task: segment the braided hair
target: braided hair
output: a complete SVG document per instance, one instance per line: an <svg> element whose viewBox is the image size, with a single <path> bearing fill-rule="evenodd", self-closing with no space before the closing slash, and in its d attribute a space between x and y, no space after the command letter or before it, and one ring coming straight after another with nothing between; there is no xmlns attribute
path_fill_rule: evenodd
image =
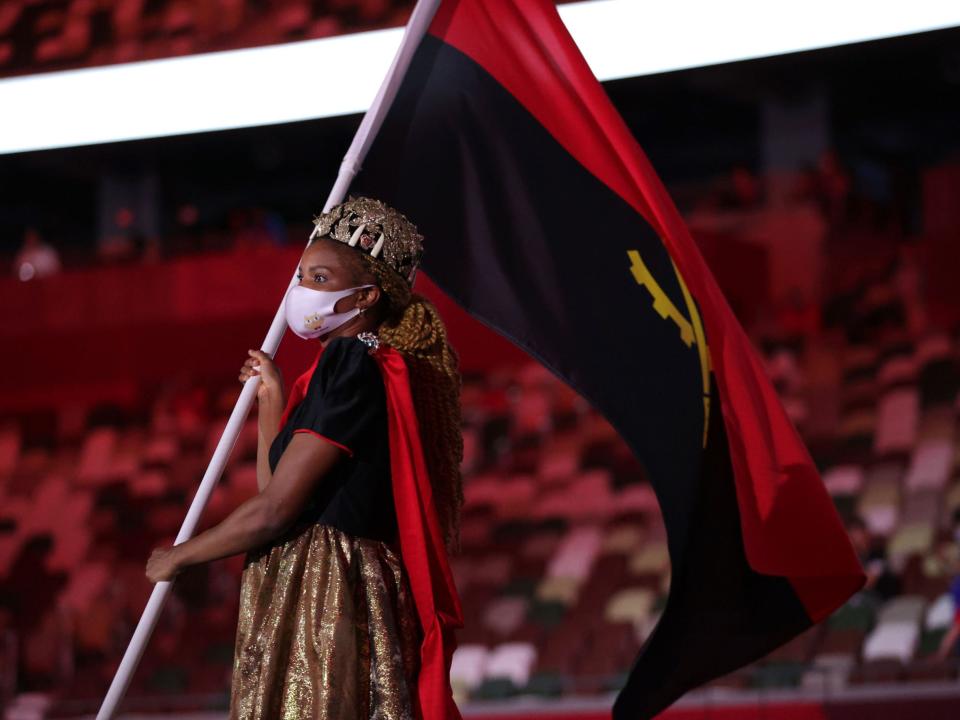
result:
<svg viewBox="0 0 960 720"><path fill-rule="evenodd" d="M391 267L365 253L356 252L335 241L329 241L341 251L341 257L350 264L356 284L375 283L380 289L383 300L377 303L380 323L377 333L381 341L395 348L403 357L409 373L414 404L419 425L436 508L447 550L453 552L460 550L460 513L464 498L460 466L463 458L460 399L461 379L458 368L458 356L448 341L446 328L435 306L426 298L412 291L406 281Z"/></svg>

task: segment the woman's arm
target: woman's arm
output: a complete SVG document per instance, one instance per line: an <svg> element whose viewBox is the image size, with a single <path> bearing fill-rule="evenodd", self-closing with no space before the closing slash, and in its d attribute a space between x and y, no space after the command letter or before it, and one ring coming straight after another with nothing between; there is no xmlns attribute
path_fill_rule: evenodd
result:
<svg viewBox="0 0 960 720"><path fill-rule="evenodd" d="M258 490L262 493L269 483L272 477L272 473L269 462L269 450L278 433L279 424L281 419L284 405L282 396L272 395L261 398L258 402L258 433L257 466L256 474Z"/></svg>
<svg viewBox="0 0 960 720"><path fill-rule="evenodd" d="M284 451L271 480L262 492L243 503L219 524L178 545L154 550L147 565L146 575L153 582L170 579L185 567L206 562L255 549L281 534L290 527L300 514L317 485L341 457L343 451L333 444L308 433L296 433Z"/></svg>
<svg viewBox="0 0 960 720"><path fill-rule="evenodd" d="M285 390L281 372L270 356L261 350L248 349L248 357L241 368L238 378L242 384L252 377L260 376L260 383L257 389L258 413L257 483L260 493L269 484L272 474L269 463L269 449L278 432L278 428L285 406Z"/></svg>

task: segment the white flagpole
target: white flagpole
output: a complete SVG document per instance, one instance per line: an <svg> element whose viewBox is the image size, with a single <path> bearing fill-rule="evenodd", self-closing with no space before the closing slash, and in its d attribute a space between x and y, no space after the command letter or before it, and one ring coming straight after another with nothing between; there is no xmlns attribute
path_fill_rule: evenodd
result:
<svg viewBox="0 0 960 720"><path fill-rule="evenodd" d="M418 0L407 25L400 46L375 98L365 115L341 164L337 178L323 208L324 213L342 201L352 181L360 169L363 161L395 97L416 49L425 34L441 0ZM202 513L223 471L257 391L260 376L254 376L245 383L206 470L175 541L177 545L192 537ZM154 588L96 717L97 720L112 720L136 670L170 590L173 581L160 581ZM260 349L274 358L286 326L282 300ZM297 283L295 271L287 288Z"/></svg>

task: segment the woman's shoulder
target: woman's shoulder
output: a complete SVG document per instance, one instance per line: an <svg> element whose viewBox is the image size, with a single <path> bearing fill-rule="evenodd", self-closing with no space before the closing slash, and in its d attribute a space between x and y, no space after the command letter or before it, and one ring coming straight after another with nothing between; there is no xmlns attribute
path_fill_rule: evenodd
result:
<svg viewBox="0 0 960 720"><path fill-rule="evenodd" d="M342 336L330 340L321 355L310 381L310 385L319 385L324 388L333 385L349 385L355 383L368 383L379 378L379 371L376 361L369 352L368 345L355 336Z"/></svg>
<svg viewBox="0 0 960 720"><path fill-rule="evenodd" d="M302 402L298 407L292 419L293 432L306 430L322 436L349 450L356 457L366 457L373 452L374 445L381 442L386 414L386 390L376 359L367 354L367 346L357 338L342 337L331 340L323 349Z"/></svg>

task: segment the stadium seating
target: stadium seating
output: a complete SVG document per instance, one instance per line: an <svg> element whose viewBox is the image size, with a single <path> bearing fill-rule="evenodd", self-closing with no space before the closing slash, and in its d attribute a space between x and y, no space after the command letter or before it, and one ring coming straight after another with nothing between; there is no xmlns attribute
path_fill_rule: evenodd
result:
<svg viewBox="0 0 960 720"><path fill-rule="evenodd" d="M254 3L232 0L7 0L0 4L0 76L180 56L188 54L259 46L401 25L406 22L414 3L410 0L342 0L336 3L319 3L308 0L286 0L274 3Z"/></svg>
<svg viewBox="0 0 960 720"><path fill-rule="evenodd" d="M463 390L465 501L462 516L462 552L452 560L466 620L453 661L452 678L458 700L587 695L615 691L665 605L671 575L666 535L653 489L609 424L538 365L468 376ZM960 385L960 347L956 333L935 327L916 335L903 332L888 276L867 273L859 291L863 310L876 319L868 332L846 333L842 320L837 333L807 339L804 351L774 344L766 359L783 392L806 405L802 427L818 429L808 444L841 515L862 517L876 547L866 564L883 568L883 577L824 622L759 662L714 684L730 689L796 688L823 694L853 684L956 679L956 660L939 661L935 653L956 612L947 590L952 570L947 527L960 504L957 420ZM0 428L0 607L9 610L25 641L19 663L24 690L45 689L56 678L62 702L96 704L151 590L142 570L151 548L172 541L236 395L233 384L216 387L199 378L176 386L143 387L138 406L65 407L43 429L8 420ZM214 707L222 707L231 671L241 557L186 571L175 585L174 598L131 689L131 695L201 695ZM202 522L215 523L256 490L256 418L249 417ZM74 669L65 671L57 658L71 657ZM293 27L304 19L294 14L287 21Z"/></svg>

